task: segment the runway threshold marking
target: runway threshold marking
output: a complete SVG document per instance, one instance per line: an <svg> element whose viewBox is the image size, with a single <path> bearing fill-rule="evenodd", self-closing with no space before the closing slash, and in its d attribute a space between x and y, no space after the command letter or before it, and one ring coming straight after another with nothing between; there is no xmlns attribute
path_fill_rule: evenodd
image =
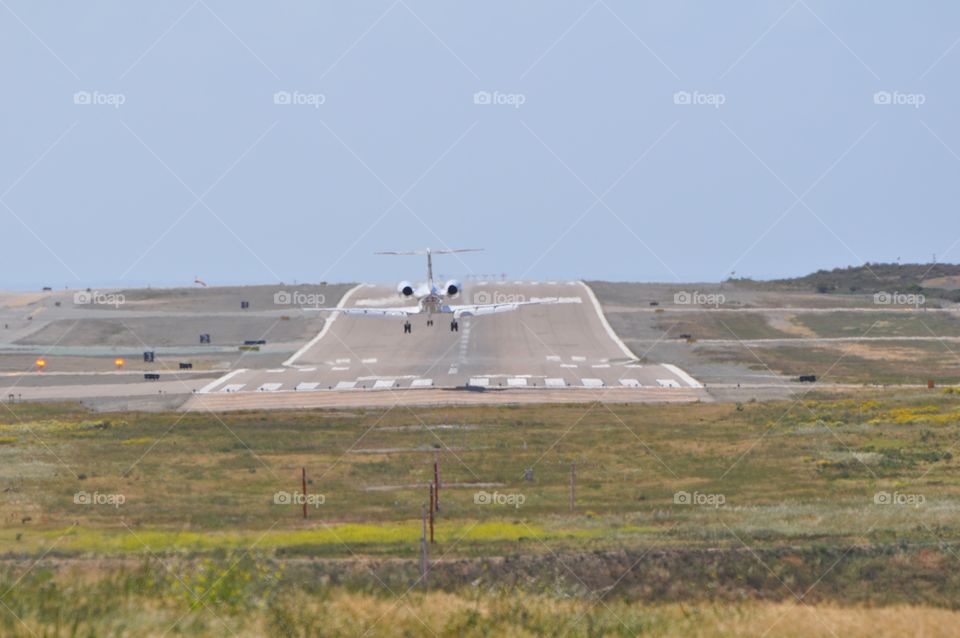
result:
<svg viewBox="0 0 960 638"><path fill-rule="evenodd" d="M271 392L277 391L282 387L283 383L265 383L258 387L258 391Z"/></svg>
<svg viewBox="0 0 960 638"><path fill-rule="evenodd" d="M566 381L562 378L545 378L545 385L548 387L566 387Z"/></svg>
<svg viewBox="0 0 960 638"><path fill-rule="evenodd" d="M239 382L239 384L229 384L223 387L219 392L238 392L247 385Z"/></svg>
<svg viewBox="0 0 960 638"><path fill-rule="evenodd" d="M621 378L619 381L622 386L627 387L641 387L640 383L637 379L633 378Z"/></svg>
<svg viewBox="0 0 960 638"><path fill-rule="evenodd" d="M353 389L357 385L357 381L341 381L336 384L335 389L341 390L344 389Z"/></svg>
<svg viewBox="0 0 960 638"><path fill-rule="evenodd" d="M581 381L583 387L591 387L589 388L603 387L604 384L602 379L594 378L582 378Z"/></svg>
<svg viewBox="0 0 960 638"><path fill-rule="evenodd" d="M315 390L319 386L319 382L300 382L295 388L295 390L300 391L306 391Z"/></svg>
<svg viewBox="0 0 960 638"><path fill-rule="evenodd" d="M469 379L468 384L472 386L479 387L485 387L489 386L489 378L485 377L473 377Z"/></svg>
<svg viewBox="0 0 960 638"><path fill-rule="evenodd" d="M681 388L680 384L674 379L656 379L657 383L662 387L667 388Z"/></svg>
<svg viewBox="0 0 960 638"><path fill-rule="evenodd" d="M380 379L376 380L373 386L374 389L388 389L393 388L396 382L396 379Z"/></svg>
<svg viewBox="0 0 960 638"><path fill-rule="evenodd" d="M508 386L513 387L527 387L527 378L519 378L515 377L513 378L508 378L507 381Z"/></svg>
<svg viewBox="0 0 960 638"><path fill-rule="evenodd" d="M433 378L421 378L419 379L414 379L411 383L411 387L429 387L433 385Z"/></svg>

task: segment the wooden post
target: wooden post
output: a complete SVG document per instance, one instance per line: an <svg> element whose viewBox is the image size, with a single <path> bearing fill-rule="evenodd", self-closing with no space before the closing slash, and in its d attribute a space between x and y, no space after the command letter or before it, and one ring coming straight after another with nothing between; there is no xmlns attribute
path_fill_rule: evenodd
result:
<svg viewBox="0 0 960 638"><path fill-rule="evenodd" d="M434 542L434 514L436 506L436 489L434 484L430 484L430 498L431 506L429 514L429 520L430 542L432 545Z"/></svg>
<svg viewBox="0 0 960 638"><path fill-rule="evenodd" d="M424 506L421 506L422 529L422 533L420 541L421 548L420 557L420 564L421 580L426 590L428 571L428 552L426 540L426 512Z"/></svg>
<svg viewBox="0 0 960 638"><path fill-rule="evenodd" d="M571 463L570 474L570 511L573 512L575 508L575 496L576 490L575 486L576 480L576 466L575 462Z"/></svg>
<svg viewBox="0 0 960 638"><path fill-rule="evenodd" d="M439 500L439 488L440 484L439 479L439 457L437 456L434 463L434 510L438 512L440 507Z"/></svg>
<svg viewBox="0 0 960 638"><path fill-rule="evenodd" d="M305 467L302 467L302 490L303 504L302 506L303 518L307 520L307 485L306 480Z"/></svg>

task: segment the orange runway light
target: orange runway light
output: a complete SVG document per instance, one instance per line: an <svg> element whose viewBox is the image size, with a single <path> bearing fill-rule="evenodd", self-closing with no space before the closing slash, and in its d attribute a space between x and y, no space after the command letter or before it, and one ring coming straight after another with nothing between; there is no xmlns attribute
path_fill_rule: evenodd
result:
<svg viewBox="0 0 960 638"><path fill-rule="evenodd" d="M35 363L37 367L43 369L46 365L46 360L41 358L42 359L37 359Z"/></svg>
<svg viewBox="0 0 960 638"><path fill-rule="evenodd" d="M114 361L115 365L119 367L124 365L125 364L125 360L121 358L119 358Z"/></svg>

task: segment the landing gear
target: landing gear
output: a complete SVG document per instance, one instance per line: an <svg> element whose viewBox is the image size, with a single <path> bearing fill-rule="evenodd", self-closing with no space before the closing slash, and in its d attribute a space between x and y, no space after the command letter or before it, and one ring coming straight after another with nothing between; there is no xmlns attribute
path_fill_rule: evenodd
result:
<svg viewBox="0 0 960 638"><path fill-rule="evenodd" d="M428 319L426 323L426 324L428 327L432 327L434 323L435 322L431 319Z"/></svg>
<svg viewBox="0 0 960 638"><path fill-rule="evenodd" d="M405 334L410 334L412 331L412 327L410 322L406 321L403 326L403 330Z"/></svg>
<svg viewBox="0 0 960 638"><path fill-rule="evenodd" d="M458 321L455 319L451 321L450 328L451 332L458 332L459 328L459 326Z"/></svg>

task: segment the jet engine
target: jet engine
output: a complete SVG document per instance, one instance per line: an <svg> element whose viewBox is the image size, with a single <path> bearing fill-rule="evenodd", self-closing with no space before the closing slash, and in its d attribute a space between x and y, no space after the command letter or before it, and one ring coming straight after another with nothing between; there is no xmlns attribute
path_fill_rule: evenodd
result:
<svg viewBox="0 0 960 638"><path fill-rule="evenodd" d="M444 288L446 295L452 297L458 295L462 289L462 286L460 282L456 280L448 280L445 285Z"/></svg>
<svg viewBox="0 0 960 638"><path fill-rule="evenodd" d="M408 281L401 281L397 286L397 293L401 296L405 297L409 297L414 295L414 288L412 284Z"/></svg>

